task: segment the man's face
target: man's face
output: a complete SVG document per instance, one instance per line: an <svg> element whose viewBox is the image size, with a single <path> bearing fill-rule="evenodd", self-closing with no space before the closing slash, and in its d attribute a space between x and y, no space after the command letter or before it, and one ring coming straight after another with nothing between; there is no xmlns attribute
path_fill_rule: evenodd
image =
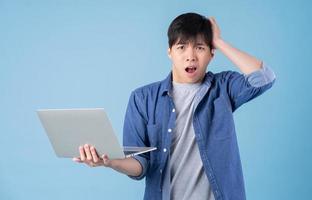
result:
<svg viewBox="0 0 312 200"><path fill-rule="evenodd" d="M182 42L178 40L172 47L168 49L168 55L172 62L172 69L173 81L180 83L198 83L202 81L205 75L207 67L213 56L213 52L210 48L204 41L201 37L196 37L196 41L186 42Z"/></svg>

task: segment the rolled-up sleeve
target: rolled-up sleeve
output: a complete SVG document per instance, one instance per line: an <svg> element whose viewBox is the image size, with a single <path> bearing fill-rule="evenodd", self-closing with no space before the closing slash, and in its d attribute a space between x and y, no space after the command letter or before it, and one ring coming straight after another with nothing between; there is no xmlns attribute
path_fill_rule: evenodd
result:
<svg viewBox="0 0 312 200"><path fill-rule="evenodd" d="M261 69L258 70L254 72L247 75L245 75L246 79L247 79L251 86L256 87L261 87L272 82L276 79L276 77L274 73L271 68L269 68L263 61Z"/></svg>
<svg viewBox="0 0 312 200"><path fill-rule="evenodd" d="M136 159L139 162L142 168L142 173L138 176L128 176L131 178L136 180L140 180L144 178L146 174L148 166L148 160L140 155L137 155L132 158Z"/></svg>
<svg viewBox="0 0 312 200"><path fill-rule="evenodd" d="M227 90L226 90L230 100L231 101L232 111L235 111L239 107L245 103L260 95L270 88L271 88L275 81L276 77L274 73L271 68L267 66L263 61L260 69L247 75L232 71L229 71L222 73L222 82L226 83Z"/></svg>
<svg viewBox="0 0 312 200"><path fill-rule="evenodd" d="M143 106L142 101L139 97L135 92L132 92L129 101L127 108L124 122L123 133L123 144L124 146L128 146L145 147L147 143L148 138L146 136L146 124L145 113L144 109L142 109ZM149 154L140 154L142 155L137 155L132 158L136 159L139 162L142 167L142 173L138 176L128 176L136 180L139 180L145 177L149 164Z"/></svg>

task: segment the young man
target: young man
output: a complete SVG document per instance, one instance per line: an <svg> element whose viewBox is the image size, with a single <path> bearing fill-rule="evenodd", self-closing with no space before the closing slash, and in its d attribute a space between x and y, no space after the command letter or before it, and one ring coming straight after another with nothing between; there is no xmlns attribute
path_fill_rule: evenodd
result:
<svg viewBox="0 0 312 200"><path fill-rule="evenodd" d="M232 113L243 104L258 96L271 87L275 79L274 73L261 61L233 47L221 38L220 30L214 18L206 18L195 13L187 13L179 16L171 23L168 32L169 45L168 55L172 62L172 70L166 79L134 90L131 95L126 113L124 125L124 146L155 146L158 150L149 153L121 160L111 160L105 155L99 158L94 147L87 145L80 147L80 158L75 158L74 161L86 163L90 166L103 166L110 167L135 179L147 178L144 199L177 199L198 200L202 199L235 200L242 200L246 198L241 164ZM242 73L227 71L215 74L211 72L206 73L207 66L213 57L215 49L219 50L233 62Z"/></svg>

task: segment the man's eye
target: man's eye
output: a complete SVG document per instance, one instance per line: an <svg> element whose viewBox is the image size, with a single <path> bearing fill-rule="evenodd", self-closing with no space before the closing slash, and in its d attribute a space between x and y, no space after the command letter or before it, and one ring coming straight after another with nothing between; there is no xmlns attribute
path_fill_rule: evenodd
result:
<svg viewBox="0 0 312 200"><path fill-rule="evenodd" d="M200 47L200 46L196 48L199 50L204 50L206 48L202 47Z"/></svg>
<svg viewBox="0 0 312 200"><path fill-rule="evenodd" d="M182 46L178 46L178 50L179 49L183 50L184 48L184 46L180 45Z"/></svg>

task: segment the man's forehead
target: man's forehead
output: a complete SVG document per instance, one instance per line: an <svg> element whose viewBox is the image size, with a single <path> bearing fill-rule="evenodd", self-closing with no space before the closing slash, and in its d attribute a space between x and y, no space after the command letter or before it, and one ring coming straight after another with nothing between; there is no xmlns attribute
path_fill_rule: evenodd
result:
<svg viewBox="0 0 312 200"><path fill-rule="evenodd" d="M175 45L182 44L191 44L195 45L193 44L199 45L197 44L203 45L207 45L205 41L203 36L199 36L195 37L179 37L176 42Z"/></svg>

